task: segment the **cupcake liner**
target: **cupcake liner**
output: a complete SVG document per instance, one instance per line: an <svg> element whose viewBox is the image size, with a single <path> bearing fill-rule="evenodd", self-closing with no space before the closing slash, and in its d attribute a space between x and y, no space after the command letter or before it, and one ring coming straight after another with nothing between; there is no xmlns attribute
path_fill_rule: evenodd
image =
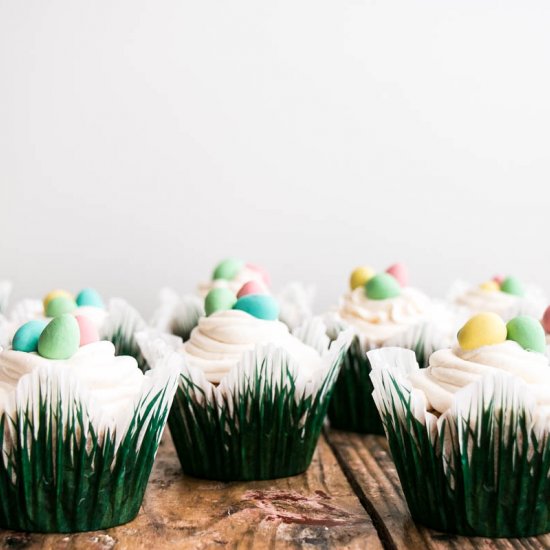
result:
<svg viewBox="0 0 550 550"><path fill-rule="evenodd" d="M191 331L198 323L199 318L204 315L204 299L196 295L189 294L180 297L175 291L169 288L163 288L160 293L160 298L161 304L154 314L151 322L151 326L159 331L173 334L182 338L184 342L189 339Z"/></svg>
<svg viewBox="0 0 550 550"><path fill-rule="evenodd" d="M147 325L137 310L128 304L125 300L118 298L114 298L110 300L108 307L108 314L102 327L100 333L101 339L108 340L114 344L116 355L128 355L134 357L138 363L139 368L145 372L148 367L135 338L135 333L144 330Z"/></svg>
<svg viewBox="0 0 550 550"><path fill-rule="evenodd" d="M367 356L367 351L378 348L379 344L366 338L362 335L356 334L344 358L328 410L328 417L333 428L361 433L378 434L384 433L381 420L372 396L374 390L370 376L371 370L370 362ZM444 339L434 324L421 323L410 327L387 341L388 345L409 349L414 351L421 365L426 366L430 355ZM329 333L333 337L347 325L333 316L329 322Z"/></svg>
<svg viewBox="0 0 550 550"><path fill-rule="evenodd" d="M12 289L12 283L8 281L0 281L0 314L6 314L9 299Z"/></svg>
<svg viewBox="0 0 550 550"><path fill-rule="evenodd" d="M427 411L424 393L412 387L405 375L419 368L413 353L404 349L386 348L369 352L368 356L373 368L371 376L375 390L373 396L381 416L393 458L412 517L415 521L440 531L469 536L504 537L523 537L539 535L550 531L550 420L543 410L538 410L532 393L523 381L502 372L487 376L457 392L451 408L439 417Z"/></svg>
<svg viewBox="0 0 550 550"><path fill-rule="evenodd" d="M0 527L8 529L36 532L73 532L103 529L128 522L138 513L177 383L178 370L173 365L165 363L144 377L142 392L134 407L124 411L114 420L102 413L102 408L69 372L52 366L42 367L21 378L13 394L7 398L7 408L0 418L0 445L2 452L0 463Z"/></svg>
<svg viewBox="0 0 550 550"><path fill-rule="evenodd" d="M290 330L294 330L302 325L313 316L313 304L316 292L315 285L308 285L298 282L293 282L285 286L276 296L280 308L279 319L288 326Z"/></svg>
<svg viewBox="0 0 550 550"><path fill-rule="evenodd" d="M261 346L245 354L237 366L216 386L208 382L202 370L188 366L183 356L173 351L170 343L143 333L137 336L143 351L153 368L164 357L176 357L180 367L179 385L168 421L176 449L184 473L197 477L224 481L270 479L298 474L306 470L310 463L320 434L328 404L341 361L351 337L349 333L342 333L329 349L324 324L312 319L312 325L302 330L308 341L324 351L322 365L309 380L285 350L271 345Z"/></svg>

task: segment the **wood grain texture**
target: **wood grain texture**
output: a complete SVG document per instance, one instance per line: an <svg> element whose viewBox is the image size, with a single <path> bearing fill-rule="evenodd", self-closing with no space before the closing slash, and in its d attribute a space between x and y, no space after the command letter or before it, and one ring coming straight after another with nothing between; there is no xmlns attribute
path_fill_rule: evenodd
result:
<svg viewBox="0 0 550 550"><path fill-rule="evenodd" d="M183 476L170 437L166 432L159 451L140 513L135 520L123 526L103 531L70 535L42 535L0 531L0 545L5 548L32 550L39 549L102 550L125 549L161 550L166 548L195 549L223 547L240 548L365 548L381 550L382 545L371 519L353 492L330 448L324 440L320 441L311 466L305 474L273 481L223 483L195 479Z"/></svg>
<svg viewBox="0 0 550 550"><path fill-rule="evenodd" d="M365 507L370 513L377 526L386 548L404 549L461 550L541 550L550 548L550 535L533 538L517 539L498 539L472 538L445 535L415 524L410 516L393 462L389 453L387 442L384 436L364 435L327 429L325 435L351 485Z"/></svg>

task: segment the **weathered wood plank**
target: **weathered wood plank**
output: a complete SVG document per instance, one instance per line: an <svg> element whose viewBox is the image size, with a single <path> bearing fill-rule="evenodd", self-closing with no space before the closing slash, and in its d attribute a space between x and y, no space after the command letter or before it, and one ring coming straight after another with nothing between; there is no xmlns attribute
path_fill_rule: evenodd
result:
<svg viewBox="0 0 550 550"><path fill-rule="evenodd" d="M66 535L22 534L0 530L0 545L5 548L50 550L57 549L78 550L86 548L95 550L126 549L161 550L165 548L196 549L216 547L257 548L304 548L312 547L365 548L381 550L382 546L372 522L353 492L327 443L321 440L310 468L304 475L272 481L242 483L224 483L199 480L183 476L170 437L166 434L157 458L141 511L136 520L126 525L100 532Z"/></svg>
<svg viewBox="0 0 550 550"><path fill-rule="evenodd" d="M415 524L410 516L385 437L357 434L327 429L325 434L328 442L335 453L348 479L364 505L371 513L375 522L377 518L383 525L379 527L388 546L398 548L436 550L454 549L459 550L479 549L484 550L534 550L550 548L550 535L535 538L521 539L501 539L471 538L445 535Z"/></svg>

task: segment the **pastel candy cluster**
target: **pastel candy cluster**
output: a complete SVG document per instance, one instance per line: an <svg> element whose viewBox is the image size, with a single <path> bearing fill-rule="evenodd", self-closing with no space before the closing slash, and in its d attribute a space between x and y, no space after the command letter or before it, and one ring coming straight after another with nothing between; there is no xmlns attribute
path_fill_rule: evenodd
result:
<svg viewBox="0 0 550 550"><path fill-rule="evenodd" d="M30 353L36 352L43 357L50 359L68 359L77 351L80 346L99 341L99 335L94 324L86 316L74 316L68 313L64 313L57 316L49 322L45 320L31 320L20 327L16 332L13 338L12 345L13 350Z"/></svg>
<svg viewBox="0 0 550 550"><path fill-rule="evenodd" d="M239 259L229 258L217 264L213 272L212 279L215 280L221 279L226 280L232 280L236 278L241 271L246 268L253 271L257 272L264 284L269 287L271 283L269 275L265 269L257 265L245 262Z"/></svg>
<svg viewBox="0 0 550 550"><path fill-rule="evenodd" d="M525 291L522 283L518 278L511 276L505 277L498 275L480 285L480 289L490 292L494 292L499 291L520 297L525 296Z"/></svg>
<svg viewBox="0 0 550 550"><path fill-rule="evenodd" d="M102 299L98 292L91 288L85 288L79 292L75 298L68 291L57 289L50 292L44 297L43 301L45 316L54 318L64 314L73 312L77 307L90 306L101 308L105 307Z"/></svg>
<svg viewBox="0 0 550 550"><path fill-rule="evenodd" d="M540 323L534 318L527 316L517 316L505 324L501 317L494 313L481 313L470 318L457 334L460 347L465 350L472 350L480 347L498 344L508 340L514 341L528 351L533 351L545 354L546 348L546 343L544 331Z"/></svg>
<svg viewBox="0 0 550 550"><path fill-rule="evenodd" d="M353 290L360 287L364 287L366 296L370 299L376 300L380 300L392 298L399 296L401 292L401 288L407 286L408 282L408 271L404 264L397 263L387 268L385 272L377 274L374 269L368 266L362 266L355 269L350 276L350 288Z"/></svg>
<svg viewBox="0 0 550 550"><path fill-rule="evenodd" d="M262 287L257 283L253 281L244 284L236 295L227 288L216 288L211 290L207 295L205 299L205 312L207 316L217 312L231 309L243 311L257 318L265 320L275 320L278 318L279 308L275 299L270 295L265 293Z"/></svg>

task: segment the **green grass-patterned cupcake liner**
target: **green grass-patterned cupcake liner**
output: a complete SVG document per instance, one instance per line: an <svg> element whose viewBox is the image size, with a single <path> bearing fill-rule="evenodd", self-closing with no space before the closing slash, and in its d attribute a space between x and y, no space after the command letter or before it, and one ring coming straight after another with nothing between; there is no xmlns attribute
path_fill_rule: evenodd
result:
<svg viewBox="0 0 550 550"><path fill-rule="evenodd" d="M104 416L101 406L89 398L87 392L67 371L52 366L42 367L21 378L0 419L0 445L3 453L0 462L0 527L31 532L73 532L103 529L128 522L137 515L176 387L178 371L169 365L160 365L156 371L145 375L141 395L133 410L123 411L116 421Z"/></svg>
<svg viewBox="0 0 550 550"><path fill-rule="evenodd" d="M160 293L160 306L155 312L151 322L151 326L158 331L175 335L180 337L184 342L189 339L191 331L198 323L199 318L205 314L204 309L204 299L197 295L191 294L180 296L173 290L169 288L163 288Z"/></svg>
<svg viewBox="0 0 550 550"><path fill-rule="evenodd" d="M344 354L351 337L349 333L342 333L330 347L323 323L318 319L313 319L295 333L306 343L323 352L322 364L311 378L307 378L285 350L270 345L260 346L244 355L240 363L216 386L207 381L202 370L187 366L183 356L172 351L173 356L178 356L181 371L178 388L168 421L173 439L184 473L197 477L225 481L271 479L299 474L306 470L310 463L321 431L332 390ZM148 343L144 342L142 348L149 362L154 365L165 355L169 347L165 341L156 340Z"/></svg>
<svg viewBox="0 0 550 550"><path fill-rule="evenodd" d="M376 344L367 340L356 334L344 358L328 409L328 416L332 427L343 430L371 434L384 434L381 420L372 396L373 386L370 377L371 367L367 354L368 350L376 348ZM420 364L424 366L434 348L435 340L430 334L428 325L419 325L411 327L389 341L389 345L411 349L415 352ZM345 326L339 322L335 321L330 325L329 332L332 336Z"/></svg>
<svg viewBox="0 0 550 550"><path fill-rule="evenodd" d="M124 300L119 298L114 298L109 301L108 310L108 315L104 322L100 332L101 339L110 341L114 344L116 355L126 355L134 357L138 363L139 368L144 372L149 369L137 342L135 336L137 332L145 330L147 326L139 312Z"/></svg>
<svg viewBox="0 0 550 550"><path fill-rule="evenodd" d="M413 354L406 350L390 348L368 352L373 367L372 378L375 389L374 398L382 419L393 458L413 520L440 531L469 536L504 537L523 537L539 535L550 531L550 445L548 415L539 409L530 389L520 380L504 373L487 376L457 392L452 407L438 418L426 410L426 400L422 391L413 389L407 376L419 368Z"/></svg>

